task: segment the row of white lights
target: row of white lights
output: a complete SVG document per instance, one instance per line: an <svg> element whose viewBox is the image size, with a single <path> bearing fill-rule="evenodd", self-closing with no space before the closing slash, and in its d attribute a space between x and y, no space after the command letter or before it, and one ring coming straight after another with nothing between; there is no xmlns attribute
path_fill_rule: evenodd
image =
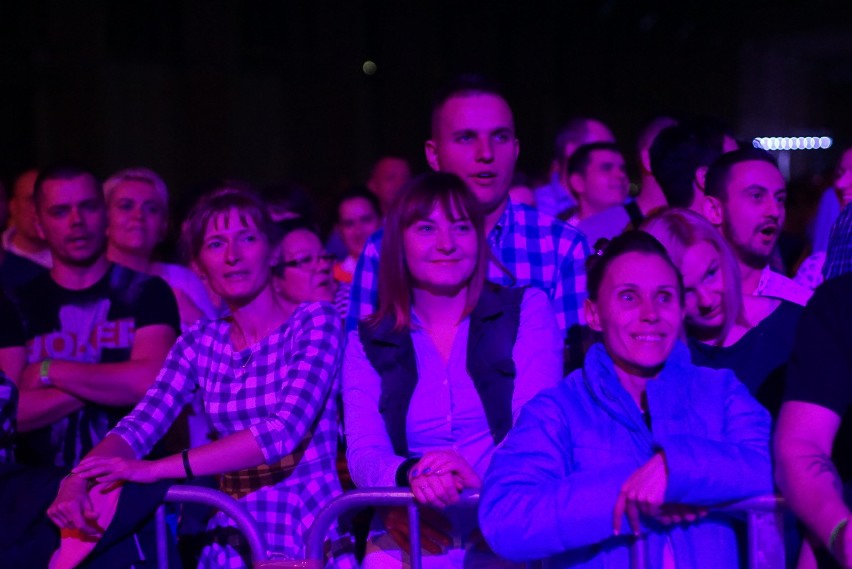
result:
<svg viewBox="0 0 852 569"><path fill-rule="evenodd" d="M825 136L819 137L812 136L808 137L758 137L753 139L753 146L767 150L810 150L827 149L831 147L833 143L832 138Z"/></svg>

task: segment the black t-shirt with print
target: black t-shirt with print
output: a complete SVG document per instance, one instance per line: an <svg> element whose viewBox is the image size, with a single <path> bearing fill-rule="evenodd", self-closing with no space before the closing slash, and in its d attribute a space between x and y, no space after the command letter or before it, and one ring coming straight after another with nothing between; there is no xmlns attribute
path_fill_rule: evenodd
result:
<svg viewBox="0 0 852 569"><path fill-rule="evenodd" d="M48 359L93 363L117 363L129 360L136 330L152 325L161 324L170 325L179 335L180 321L174 294L163 280L113 264L99 281L87 289L71 290L60 286L46 273L10 294L21 316L26 342L28 364ZM20 463L41 466L72 467L102 438L129 409L88 403L84 408L49 426L20 436L16 455Z"/></svg>

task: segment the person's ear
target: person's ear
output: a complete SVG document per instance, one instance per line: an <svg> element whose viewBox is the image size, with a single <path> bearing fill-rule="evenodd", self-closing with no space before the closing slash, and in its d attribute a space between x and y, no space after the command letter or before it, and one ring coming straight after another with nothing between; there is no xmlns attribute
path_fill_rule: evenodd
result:
<svg viewBox="0 0 852 569"><path fill-rule="evenodd" d="M578 195L583 194L585 190L585 186L584 179L580 174L575 172L575 173L568 175L568 187L573 193Z"/></svg>
<svg viewBox="0 0 852 569"><path fill-rule="evenodd" d="M705 188L706 176L708 170L708 166L703 166L696 169L694 177L694 183L697 188L704 192Z"/></svg>
<svg viewBox="0 0 852 569"><path fill-rule="evenodd" d="M588 298L584 302L584 312L586 321L590 329L596 332L602 332L597 304Z"/></svg>
<svg viewBox="0 0 852 569"><path fill-rule="evenodd" d="M426 141L425 146L425 154L427 162L432 169L437 172L441 170L440 163L437 152L437 144L431 139Z"/></svg>
<svg viewBox="0 0 852 569"><path fill-rule="evenodd" d="M703 202L703 216L714 225L718 227L722 224L724 216L721 200L715 197L705 195Z"/></svg>
<svg viewBox="0 0 852 569"><path fill-rule="evenodd" d="M640 160L641 166L644 172L648 173L653 175L651 168L650 159L650 154L648 149L643 149L640 153Z"/></svg>

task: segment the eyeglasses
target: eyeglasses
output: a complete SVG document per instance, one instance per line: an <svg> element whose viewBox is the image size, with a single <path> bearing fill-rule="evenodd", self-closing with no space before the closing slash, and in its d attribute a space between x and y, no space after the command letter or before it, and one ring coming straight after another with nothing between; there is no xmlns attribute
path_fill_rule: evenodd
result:
<svg viewBox="0 0 852 569"><path fill-rule="evenodd" d="M303 270L314 269L319 263L333 263L335 260L335 255L324 252L316 255L305 255L292 260L283 262L282 266L286 268L293 267Z"/></svg>

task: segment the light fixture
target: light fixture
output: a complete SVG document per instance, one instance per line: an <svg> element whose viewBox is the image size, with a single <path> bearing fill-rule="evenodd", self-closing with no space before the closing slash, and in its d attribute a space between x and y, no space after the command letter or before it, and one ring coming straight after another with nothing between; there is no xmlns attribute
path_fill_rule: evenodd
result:
<svg viewBox="0 0 852 569"><path fill-rule="evenodd" d="M812 150L827 149L831 147L833 143L832 137L824 136L803 136L799 137L755 137L752 142L754 147L772 151L783 150Z"/></svg>

